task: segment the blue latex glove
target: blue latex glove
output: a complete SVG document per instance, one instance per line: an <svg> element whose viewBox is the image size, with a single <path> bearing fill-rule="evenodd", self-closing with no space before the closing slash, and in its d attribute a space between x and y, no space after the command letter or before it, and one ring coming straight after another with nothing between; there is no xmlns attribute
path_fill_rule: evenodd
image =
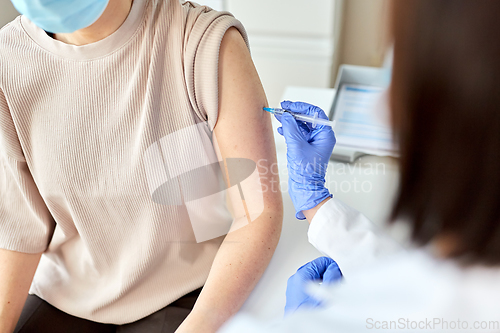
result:
<svg viewBox="0 0 500 333"><path fill-rule="evenodd" d="M297 272L288 279L286 294L286 298L285 315L295 312L298 308L314 308L321 305L321 301L319 301L310 296L306 291L307 286L313 281L322 282L322 286L327 286L342 279L342 274L340 269L335 261L327 257L320 257L304 265L297 270Z"/></svg>
<svg viewBox="0 0 500 333"><path fill-rule="evenodd" d="M330 156L332 153L336 141L334 133L331 127L320 125L313 129L311 124L296 120L289 114L284 113L283 116L276 116L277 120L282 123L282 127L278 128L278 132L284 136L287 146L287 164L289 176L289 194L296 210L296 217L299 219L306 219L302 211L314 208L316 206L331 195L325 185L325 176ZM283 101L280 106L284 109L313 116L317 113L319 118L328 119L324 111L317 107L306 103L298 102L293 103L289 101Z"/></svg>

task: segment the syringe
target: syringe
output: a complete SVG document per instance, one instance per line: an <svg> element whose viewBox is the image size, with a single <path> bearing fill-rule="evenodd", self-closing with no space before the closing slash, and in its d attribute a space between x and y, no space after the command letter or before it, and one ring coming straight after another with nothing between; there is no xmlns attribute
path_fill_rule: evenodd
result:
<svg viewBox="0 0 500 333"><path fill-rule="evenodd" d="M266 111L276 115L283 115L284 113L288 113L294 117L295 119L310 123L312 124L312 128L315 128L317 124L318 125L330 126L333 130L336 122L320 118L318 118L318 114L316 112L314 116L293 112L288 110L277 108L264 108L264 111Z"/></svg>

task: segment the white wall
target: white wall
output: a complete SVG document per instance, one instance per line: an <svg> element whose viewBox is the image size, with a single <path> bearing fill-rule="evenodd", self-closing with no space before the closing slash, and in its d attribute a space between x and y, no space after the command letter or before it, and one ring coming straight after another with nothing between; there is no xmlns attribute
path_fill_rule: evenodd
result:
<svg viewBox="0 0 500 333"><path fill-rule="evenodd" d="M15 9L10 1L11 0L0 0L0 27L2 27L7 23L11 21L18 15L19 15Z"/></svg>
<svg viewBox="0 0 500 333"><path fill-rule="evenodd" d="M339 0L274 0L226 0L226 9L235 15L244 25L249 35L251 50L254 61L260 76L270 104L274 106L278 105L286 86L290 85L307 86L325 88L331 86L331 77L335 48L336 23L341 13L338 9Z"/></svg>
<svg viewBox="0 0 500 333"><path fill-rule="evenodd" d="M339 56L340 63L369 66L380 66L386 53L389 42L389 12L390 0L347 0L345 4L344 21L341 46L341 50Z"/></svg>

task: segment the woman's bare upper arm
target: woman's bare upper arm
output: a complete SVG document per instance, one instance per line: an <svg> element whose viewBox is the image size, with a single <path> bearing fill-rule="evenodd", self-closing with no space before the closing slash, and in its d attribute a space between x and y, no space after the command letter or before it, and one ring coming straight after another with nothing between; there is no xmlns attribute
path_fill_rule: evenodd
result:
<svg viewBox="0 0 500 333"><path fill-rule="evenodd" d="M260 176L260 182L262 186L265 208L273 210L282 210L281 194L276 165L276 153L270 115L262 109L268 104L263 88L247 47L237 28L231 28L226 32L221 45L219 63L219 108L218 119L214 131L221 157L225 159L230 158L251 160L256 163Z"/></svg>

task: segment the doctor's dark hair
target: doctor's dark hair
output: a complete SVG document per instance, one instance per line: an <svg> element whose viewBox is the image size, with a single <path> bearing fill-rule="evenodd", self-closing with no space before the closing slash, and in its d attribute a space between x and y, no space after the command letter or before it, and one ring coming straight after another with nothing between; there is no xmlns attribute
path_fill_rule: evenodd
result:
<svg viewBox="0 0 500 333"><path fill-rule="evenodd" d="M393 77L391 89L392 120L396 138L400 142L401 161L400 187L392 215L392 220L400 219L408 221L413 228L412 237L421 246L439 237L451 238L458 241L458 247L449 256L471 262L498 265L500 261L500 17L500 0L392 0L392 31L395 43Z"/></svg>

